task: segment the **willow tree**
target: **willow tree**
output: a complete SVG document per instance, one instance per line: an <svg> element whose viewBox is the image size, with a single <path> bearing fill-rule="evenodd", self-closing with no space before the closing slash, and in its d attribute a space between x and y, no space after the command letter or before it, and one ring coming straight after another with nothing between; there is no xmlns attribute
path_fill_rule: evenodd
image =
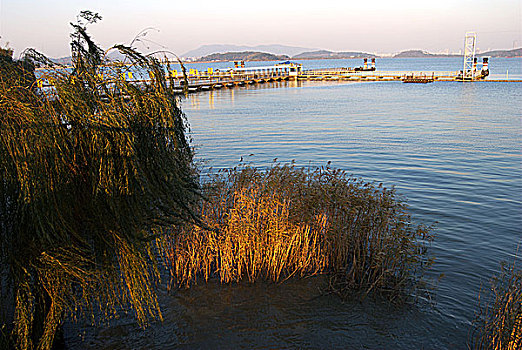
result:
<svg viewBox="0 0 522 350"><path fill-rule="evenodd" d="M121 308L131 307L140 323L161 316L154 288L159 279L158 262L161 256L161 238L169 234L168 227L196 219L191 210L199 197L199 188L190 145L186 137L186 122L164 68L157 59L140 55L130 47L120 46L114 47L126 56L126 63L108 62L104 53L87 34L85 27L101 18L96 14L82 11L79 22L72 25L72 68L59 67L30 50L21 61L14 61L4 52L0 59L0 249L3 341L22 349L50 349L57 329L66 317L91 316L95 319L112 315ZM151 79L141 85L125 79L129 70L146 74ZM34 64L46 63L46 68L35 73Z"/></svg>

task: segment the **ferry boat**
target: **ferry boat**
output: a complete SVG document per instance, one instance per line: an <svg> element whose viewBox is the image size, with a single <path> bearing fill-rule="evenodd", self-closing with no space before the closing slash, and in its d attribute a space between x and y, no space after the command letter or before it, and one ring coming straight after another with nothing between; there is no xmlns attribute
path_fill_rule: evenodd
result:
<svg viewBox="0 0 522 350"><path fill-rule="evenodd" d="M434 77L418 76L416 77L412 75L408 76L406 76L402 78L402 82L405 83L422 83L427 84L425 83L430 83L434 82Z"/></svg>

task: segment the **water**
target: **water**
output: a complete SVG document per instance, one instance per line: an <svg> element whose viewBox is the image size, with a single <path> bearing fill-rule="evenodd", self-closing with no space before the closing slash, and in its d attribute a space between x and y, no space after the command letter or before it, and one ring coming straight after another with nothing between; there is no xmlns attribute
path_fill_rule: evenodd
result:
<svg viewBox="0 0 522 350"><path fill-rule="evenodd" d="M72 347L117 349L122 348L353 348L442 349L465 348L480 289L499 268L500 260L513 260L517 244L522 242L522 83L473 83L439 82L431 84L405 84L397 82L348 83L283 82L195 94L182 101L182 107L189 120L198 157L205 162L205 167L223 168L236 166L241 159L256 166L268 167L276 157L281 162L295 161L299 165L323 165L330 161L335 166L367 180L382 182L388 187L395 185L398 191L408 201L415 220L429 224L437 222L431 252L437 258L430 275L434 278L444 274L435 293L435 305L422 303L398 309L374 300L340 302L335 296L319 296L317 279L294 281L281 285L266 284L221 286L212 283L170 295L162 292L162 306L166 320L141 331L131 319L125 317L106 328L85 328L69 331L68 340ZM440 70L452 70L453 59L420 59L390 60L389 70L398 70L402 65L427 69L421 65L441 66ZM490 62L521 75L522 59L494 59Z"/></svg>

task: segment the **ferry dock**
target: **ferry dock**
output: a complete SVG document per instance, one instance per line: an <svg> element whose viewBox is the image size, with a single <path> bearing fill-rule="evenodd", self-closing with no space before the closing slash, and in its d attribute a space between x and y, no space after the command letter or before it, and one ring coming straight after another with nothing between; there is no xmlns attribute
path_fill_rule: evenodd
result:
<svg viewBox="0 0 522 350"><path fill-rule="evenodd" d="M227 68L223 70L210 68L200 71L194 68L189 68L187 73L183 65L181 73L174 69L166 72L169 82L177 93L188 93L255 84L260 84L277 81L290 80L367 82L398 81L405 83L420 83L425 84L437 82L522 82L522 79L490 79L488 79L489 73L488 61L490 57L482 57L482 65L479 70L475 47L476 37L476 32L467 32L465 37L463 69L459 71L377 71L375 58L371 58L371 64L368 63L368 58L364 58L363 66L351 68L347 67L314 69L303 70L302 64L287 61L270 66L246 67L244 61L234 61L234 68ZM119 78L140 85L150 82L152 78L152 73L133 71L129 69L119 73ZM37 88L53 87L44 77L37 79ZM166 67L170 67L178 62L172 62L164 61Z"/></svg>
<svg viewBox="0 0 522 350"><path fill-rule="evenodd" d="M202 72L192 68L185 72L174 70L166 72L170 82L177 93L182 94L229 88L280 81L294 80L303 81L374 82L387 82L391 81L409 83L458 82L522 82L522 80L506 79L488 79L489 71L487 58L483 60L482 69L478 71L476 59L472 68L472 74L462 74L462 71L378 71L375 66L375 58L371 62L371 66L364 58L364 66L352 68L347 67L312 69L304 70L301 64L290 62L284 62L271 66L245 67L244 62L234 62L234 67L223 70L208 68ZM152 76L144 72L139 73L130 71L120 74L120 78L139 85L150 82ZM37 82L39 88L51 87L52 85L40 78Z"/></svg>
<svg viewBox="0 0 522 350"><path fill-rule="evenodd" d="M303 70L301 64L286 62L272 66L252 67L245 67L244 62L234 62L234 68L230 68L225 71L214 70L210 68L206 71L198 71L194 69L190 69L185 76L175 71L170 72L176 89L180 92L188 91L188 93L255 84L261 84L269 82L290 80L309 81L381 82L392 81L410 83L457 82L522 82L522 80L506 79L489 79L488 59L484 58L481 70L477 69L476 59L473 68L473 74L462 75L462 71L377 71L375 65L375 58L369 66L365 58L363 66L354 68L343 67L339 68L328 68ZM186 83L188 88L183 89Z"/></svg>

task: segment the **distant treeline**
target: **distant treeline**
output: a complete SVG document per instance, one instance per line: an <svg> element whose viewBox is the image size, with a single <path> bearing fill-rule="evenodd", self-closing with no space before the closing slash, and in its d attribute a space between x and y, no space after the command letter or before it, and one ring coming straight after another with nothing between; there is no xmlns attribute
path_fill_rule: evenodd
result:
<svg viewBox="0 0 522 350"><path fill-rule="evenodd" d="M392 57L397 58L409 58L432 57L460 57L463 55L453 54L435 54L431 53L421 50L407 50L409 51L404 51L397 54ZM509 57L522 57L522 47L517 49L507 50L496 50L479 53L475 54L478 56L500 57L502 58Z"/></svg>
<svg viewBox="0 0 522 350"><path fill-rule="evenodd" d="M304 52L293 56L283 55L278 55L266 52L250 51L215 53L203 56L197 59L199 61L275 61L293 59L299 60L308 59L339 59L362 58L384 58L381 56L364 52L336 52L325 50L317 50ZM421 50L406 50L392 56L394 58L420 58L429 57L458 57L463 55L451 54L436 54ZM476 54L479 56L485 56L501 58L512 57L522 57L522 48L507 50L494 50ZM62 57L64 58L53 59L54 62L62 64L70 64L72 57Z"/></svg>
<svg viewBox="0 0 522 350"><path fill-rule="evenodd" d="M240 60L245 61L271 61L293 59L339 59L362 58L382 58L382 56L364 52L336 52L325 50L312 51L304 52L294 56L290 57L286 55L275 55L270 53L249 51L237 52L215 53L201 57L198 61L236 61ZM406 50L391 57L396 58L418 58L459 57L463 55L455 54L436 54L421 50ZM501 57L522 57L522 48L508 50L499 50L489 51L478 54L478 56Z"/></svg>

